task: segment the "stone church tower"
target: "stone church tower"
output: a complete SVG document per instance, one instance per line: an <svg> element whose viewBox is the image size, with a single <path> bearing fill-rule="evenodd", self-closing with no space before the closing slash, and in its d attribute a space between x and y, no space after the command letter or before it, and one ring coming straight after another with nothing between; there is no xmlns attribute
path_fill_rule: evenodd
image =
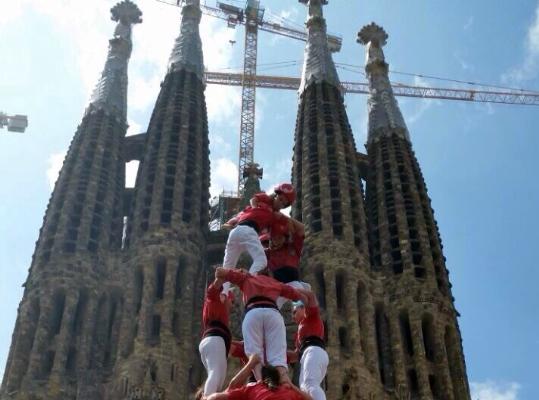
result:
<svg viewBox="0 0 539 400"><path fill-rule="evenodd" d="M222 261L226 231L209 232L209 159L203 59L199 27L201 16L199 0L187 0L183 3L181 25L146 134L126 137L127 64L131 51L131 25L141 22L141 11L129 0L124 0L112 8L112 19L118 22L101 79L73 139L47 209L20 306L0 395L0 400L180 400L189 399L205 377L197 352L204 287L211 278L211 265ZM366 70L370 85L367 154L358 153L348 119L338 75L327 46L326 25L321 8L328 0L299 0L308 7L308 34L295 133L292 179L299 195L291 213L305 224L307 236L302 261L302 274L317 293L325 322L330 365L324 386L329 400L470 400L461 339L440 237L419 165L413 152L410 136L391 89L383 49L388 35L374 23L361 29L357 41L367 46ZM135 189L125 189L125 163L134 159L140 162ZM249 180L256 189L262 170L252 165ZM233 315L235 335L242 314L236 310Z"/></svg>

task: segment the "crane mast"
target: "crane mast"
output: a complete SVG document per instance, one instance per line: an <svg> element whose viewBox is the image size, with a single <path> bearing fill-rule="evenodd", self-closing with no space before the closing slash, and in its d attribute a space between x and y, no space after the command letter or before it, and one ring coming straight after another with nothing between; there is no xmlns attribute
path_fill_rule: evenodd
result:
<svg viewBox="0 0 539 400"><path fill-rule="evenodd" d="M262 23L264 12L264 8L260 8L260 2L257 0L248 0L245 11L245 35L244 66L242 80L242 99L241 108L240 131L239 159L238 168L238 195L242 194L244 187L246 178L244 172L250 165L254 163L254 141L255 119L256 93L257 50L258 38L258 27Z"/></svg>

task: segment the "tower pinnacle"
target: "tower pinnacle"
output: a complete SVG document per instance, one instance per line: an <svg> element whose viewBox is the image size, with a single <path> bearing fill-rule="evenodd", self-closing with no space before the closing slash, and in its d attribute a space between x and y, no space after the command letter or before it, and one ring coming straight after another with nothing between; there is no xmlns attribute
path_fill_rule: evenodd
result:
<svg viewBox="0 0 539 400"><path fill-rule="evenodd" d="M118 22L115 29L113 38L109 40L109 50L106 63L101 78L95 88L90 101L90 105L96 107L100 107L109 112L116 112L122 120L126 120L127 106L127 67L132 48L131 33L133 24L142 22L141 18L142 14L138 7L129 0L125 0L116 4L111 10L111 19Z"/></svg>
<svg viewBox="0 0 539 400"><path fill-rule="evenodd" d="M323 16L322 6L327 4L327 0L299 0L300 2L308 5L308 10L309 16L306 23L308 34L307 44L306 44L302 79L299 91L302 94L307 85L314 81L317 82L325 81L335 86L339 87L340 83L331 55L327 42L326 22Z"/></svg>
<svg viewBox="0 0 539 400"><path fill-rule="evenodd" d="M367 46L366 63L365 69L369 80L370 95L368 100L369 116L368 143L378 140L381 136L396 133L401 137L409 141L409 133L396 100L394 96L388 74L388 65L385 61L384 54L382 48L386 43L388 36L384 29L374 23L364 26L358 34L358 42Z"/></svg>
<svg viewBox="0 0 539 400"><path fill-rule="evenodd" d="M187 0L183 6L180 33L175 42L169 61L169 70L185 69L196 74L202 82L204 69L202 46L199 31L199 25L202 13L200 9L200 4L199 0Z"/></svg>

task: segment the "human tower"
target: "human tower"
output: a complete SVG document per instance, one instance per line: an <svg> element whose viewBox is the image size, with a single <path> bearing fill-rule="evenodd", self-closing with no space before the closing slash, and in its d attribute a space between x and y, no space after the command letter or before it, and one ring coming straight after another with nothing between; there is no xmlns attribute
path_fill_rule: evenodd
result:
<svg viewBox="0 0 539 400"><path fill-rule="evenodd" d="M299 264L304 238L304 228L302 223L279 212L294 202L296 194L291 184L284 183L277 186L272 194L258 193L250 200L250 205L226 223L231 230L226 244L223 265L215 269L215 279L207 289L203 309L203 331L199 349L202 362L207 372L207 379L196 395L196 399L213 400L254 399L321 400L327 399L320 384L325 376L329 360L324 341L324 328L316 298L310 289L310 285L299 279ZM243 341L233 341L229 326L229 313L234 296L230 290L231 283L238 286L242 293L245 312L242 324ZM294 320L298 325L294 350L287 351L286 330L280 309L289 300L294 301L292 311ZM221 392L227 372L227 359L229 355L240 358L245 366L232 378L225 391ZM292 383L288 375L288 362L300 362L299 388ZM239 258L246 251L253 260L249 271L235 269ZM252 383L246 384L249 377Z"/></svg>

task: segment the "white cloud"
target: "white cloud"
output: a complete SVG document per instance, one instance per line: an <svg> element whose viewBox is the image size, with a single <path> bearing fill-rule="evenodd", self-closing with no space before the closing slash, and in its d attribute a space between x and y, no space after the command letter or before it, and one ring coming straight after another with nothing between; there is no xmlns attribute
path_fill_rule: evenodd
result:
<svg viewBox="0 0 539 400"><path fill-rule="evenodd" d="M506 83L518 83L535 78L537 76L537 72L539 65L539 2L535 10L535 16L533 22L529 27L525 41L525 56L523 62L502 75L501 80Z"/></svg>
<svg viewBox="0 0 539 400"><path fill-rule="evenodd" d="M53 190L55 183L59 175L60 170L63 164L64 159L66 154L65 150L64 152L54 153L50 155L47 161L48 166L46 172L46 176L49 187L51 191Z"/></svg>
<svg viewBox="0 0 539 400"><path fill-rule="evenodd" d="M128 188L133 188L135 185L137 173L140 161L134 160L127 163L126 166L125 175L126 173L125 180L125 186Z"/></svg>
<svg viewBox="0 0 539 400"><path fill-rule="evenodd" d="M211 167L211 177L210 196L214 197L220 194L223 190L228 191L234 191L237 189L238 169L237 165L232 160L225 158L220 158L212 162Z"/></svg>
<svg viewBox="0 0 539 400"><path fill-rule="evenodd" d="M130 136L138 134L143 133L141 125L134 121L135 120L128 119L128 129L126 135L126 136Z"/></svg>
<svg viewBox="0 0 539 400"><path fill-rule="evenodd" d="M501 383L488 380L484 382L470 382L471 394L471 398L474 400L518 400L518 393L521 387L517 382Z"/></svg>

